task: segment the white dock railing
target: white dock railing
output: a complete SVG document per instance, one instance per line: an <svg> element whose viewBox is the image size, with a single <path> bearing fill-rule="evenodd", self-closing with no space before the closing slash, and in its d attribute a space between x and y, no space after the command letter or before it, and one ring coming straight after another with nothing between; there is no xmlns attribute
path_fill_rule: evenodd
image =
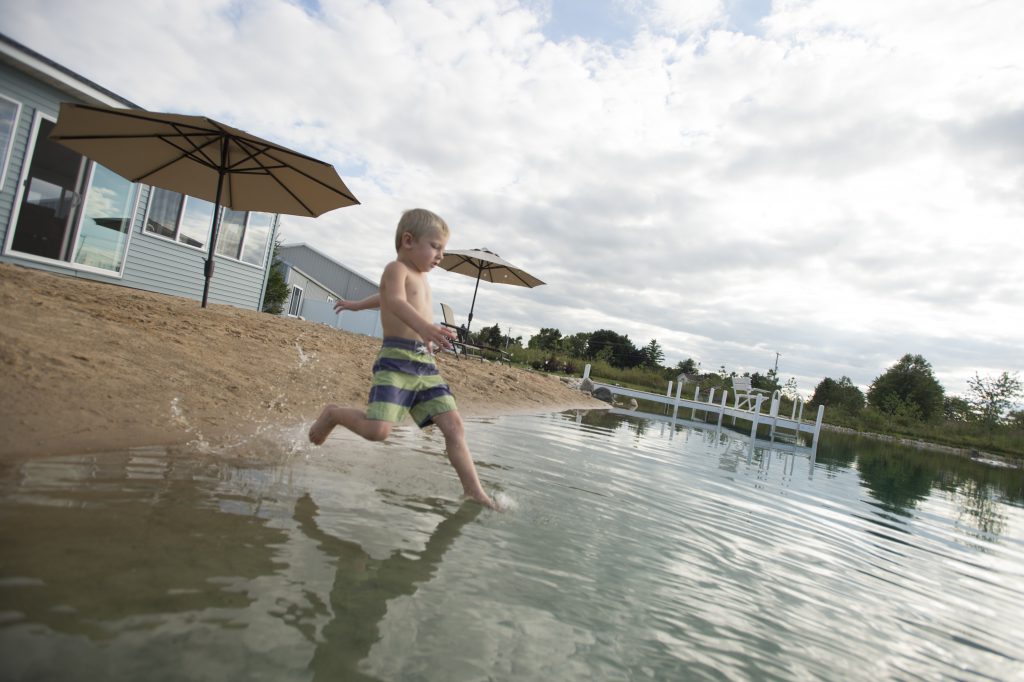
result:
<svg viewBox="0 0 1024 682"><path fill-rule="evenodd" d="M781 394L777 389L773 392L767 413L761 413L762 405L769 397L761 393L751 397L755 400L753 409L742 409L727 404L729 393L723 389L719 401L715 401L716 388L712 388L706 401L700 400L700 387L696 387L693 399L682 398L682 384L678 384L672 396L672 381L665 395L631 389L605 383L593 382L595 386L608 389L612 395L640 399L672 406L672 420L677 421L680 409L690 409L690 421L694 420L697 412L717 414L717 426L721 428L723 417L728 416L734 420L739 419L751 422L750 439L756 441L758 427L762 424L769 426L769 440L774 441L778 430L792 431L794 439L798 441L801 434L809 434L812 438L811 451L816 451L824 414L824 406L819 405L815 421L811 422L803 420L804 401L798 397L794 402L791 417L780 416ZM587 364L582 378L589 379L591 365Z"/></svg>

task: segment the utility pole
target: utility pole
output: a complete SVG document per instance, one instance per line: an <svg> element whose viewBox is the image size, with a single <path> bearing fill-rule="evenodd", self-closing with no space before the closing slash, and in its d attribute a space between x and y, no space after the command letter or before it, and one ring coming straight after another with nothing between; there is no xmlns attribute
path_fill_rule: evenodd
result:
<svg viewBox="0 0 1024 682"><path fill-rule="evenodd" d="M777 372L778 366L778 362L780 355L780 353L776 352L775 366L774 367L773 373L777 381L778 376Z"/></svg>

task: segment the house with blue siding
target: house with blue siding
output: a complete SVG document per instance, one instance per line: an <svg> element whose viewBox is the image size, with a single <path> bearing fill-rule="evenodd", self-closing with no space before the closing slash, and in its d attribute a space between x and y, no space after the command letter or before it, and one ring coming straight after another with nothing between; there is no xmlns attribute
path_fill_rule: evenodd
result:
<svg viewBox="0 0 1024 682"><path fill-rule="evenodd" d="M379 337L383 336L379 310L348 311L338 314L334 312L333 305L338 299L357 300L379 293L379 285L307 244L284 244L278 247L278 257L290 292L282 314L322 323L344 330Z"/></svg>
<svg viewBox="0 0 1024 682"><path fill-rule="evenodd" d="M132 182L49 139L62 101L130 108L140 107L0 33L0 252L0 261L151 291L201 300L214 208L211 202ZM216 276L212 279L208 301L257 310L261 309L279 215L224 209L216 250Z"/></svg>

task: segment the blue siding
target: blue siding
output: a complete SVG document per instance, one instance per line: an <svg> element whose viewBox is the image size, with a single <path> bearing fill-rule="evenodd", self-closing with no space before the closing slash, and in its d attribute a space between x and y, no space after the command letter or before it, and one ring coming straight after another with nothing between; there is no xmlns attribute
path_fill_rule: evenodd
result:
<svg viewBox="0 0 1024 682"><path fill-rule="evenodd" d="M6 240L9 224L20 179L28 141L35 112L41 110L56 118L57 109L53 100L53 90L15 70L4 64L0 64L0 92L21 104L18 124L14 133L14 139L4 185L0 194L0 245Z"/></svg>

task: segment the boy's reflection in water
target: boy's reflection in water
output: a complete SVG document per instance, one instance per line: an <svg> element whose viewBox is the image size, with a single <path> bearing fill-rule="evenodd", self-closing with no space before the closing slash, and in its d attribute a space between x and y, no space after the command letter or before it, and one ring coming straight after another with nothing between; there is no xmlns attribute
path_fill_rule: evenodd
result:
<svg viewBox="0 0 1024 682"><path fill-rule="evenodd" d="M333 617L322 629L310 666L316 680L370 680L375 679L357 671L359 663L367 657L373 644L380 640L379 625L387 610L387 602L395 597L414 594L419 585L432 577L443 556L459 535L463 526L477 517L483 507L478 503L468 500L438 525L423 550L410 557L408 551L395 551L386 560L373 559L356 543L339 539L322 531L316 523L318 508L308 493L296 500L294 517L303 532L318 544L324 553L338 562L335 579L330 595L330 607Z"/></svg>

